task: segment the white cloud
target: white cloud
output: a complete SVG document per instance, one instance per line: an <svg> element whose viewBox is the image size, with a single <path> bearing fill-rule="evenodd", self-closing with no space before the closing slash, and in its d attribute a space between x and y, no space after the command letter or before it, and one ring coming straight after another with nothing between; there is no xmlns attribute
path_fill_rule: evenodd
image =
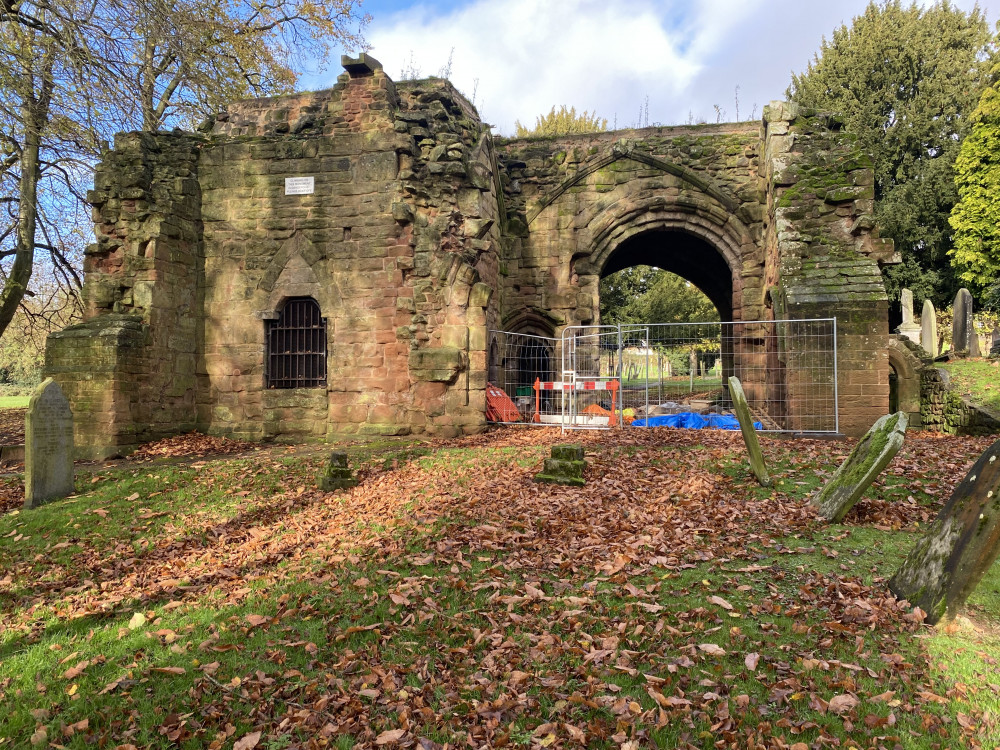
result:
<svg viewBox="0 0 1000 750"><path fill-rule="evenodd" d="M724 12L714 25L703 22L706 10L671 15L669 6L644 0L605 3L598 0L509 0L505 2L479 0L445 15L434 16L424 7L404 11L375 24L368 35L372 54L384 64L389 75L398 76L413 60L424 75L438 73L452 54L451 80L470 97L474 92L484 118L509 134L516 118L530 125L536 116L559 104L595 111L622 126L634 123L647 94L652 101L680 97L703 68L699 58L709 42L706 38L737 22L742 12ZM714 0L706 5L731 9L753 7L750 1ZM678 3L674 9L684 11L687 5Z"/></svg>
<svg viewBox="0 0 1000 750"><path fill-rule="evenodd" d="M470 0L443 11L430 1L393 13L377 14L367 33L372 53L395 79L413 62L424 75L438 75L451 55L451 81L475 102L483 118L504 134L512 133L515 119L527 124L557 104L595 111L620 128L639 123L648 96L648 123L676 124L692 117L715 121L714 104L725 111L725 119L735 119L734 87L739 86L739 118L757 117L768 100L782 99L792 71L802 71L819 47L822 37L864 10L867 0L820 1L816 0ZM970 9L974 0L959 0L958 6ZM995 20L987 2L979 4Z"/></svg>

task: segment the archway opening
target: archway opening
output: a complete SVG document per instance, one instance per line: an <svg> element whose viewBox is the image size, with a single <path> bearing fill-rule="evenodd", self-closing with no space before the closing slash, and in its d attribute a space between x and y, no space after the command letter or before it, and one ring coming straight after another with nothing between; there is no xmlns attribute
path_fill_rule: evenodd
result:
<svg viewBox="0 0 1000 750"><path fill-rule="evenodd" d="M640 233L627 238L609 256L600 273L602 280L626 269L643 266L653 267L682 278L705 295L717 311L717 320L733 321L733 272L723 255L708 241L682 231L660 229Z"/></svg>
<svg viewBox="0 0 1000 750"><path fill-rule="evenodd" d="M732 372L733 273L725 257L708 241L682 231L655 228L626 238L608 257L601 271L600 294L601 323L622 325L622 343L618 352L606 354L618 359L604 368L621 373L624 414L641 420L724 413L730 409L726 379Z"/></svg>

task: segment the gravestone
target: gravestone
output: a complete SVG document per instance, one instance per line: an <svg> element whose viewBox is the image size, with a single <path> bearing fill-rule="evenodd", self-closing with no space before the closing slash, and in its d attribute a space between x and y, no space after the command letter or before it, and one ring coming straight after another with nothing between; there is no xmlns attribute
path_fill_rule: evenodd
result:
<svg viewBox="0 0 1000 750"><path fill-rule="evenodd" d="M915 343L919 343L921 336L921 325L915 322L913 314L913 295L911 290L904 288L901 291L900 299L902 314L902 321L901 325L897 327L896 331Z"/></svg>
<svg viewBox="0 0 1000 750"><path fill-rule="evenodd" d="M771 486L771 480L767 471L747 400L738 377L730 376L728 381L730 395L748 453L751 468L759 483L765 487Z"/></svg>
<svg viewBox="0 0 1000 750"><path fill-rule="evenodd" d="M938 353L938 343L936 319L936 312L932 303L929 299L925 299L923 306L921 318L921 329L920 344L923 349L929 353L932 357L936 357Z"/></svg>
<svg viewBox="0 0 1000 750"><path fill-rule="evenodd" d="M924 537L916 544L888 584L895 597L907 600L926 612L926 622L934 624L946 616L952 616L964 603L1000 553L1000 441L997 441L981 456L954 491Z"/></svg>
<svg viewBox="0 0 1000 750"><path fill-rule="evenodd" d="M74 492L73 439L73 417L69 403L60 386L52 378L47 378L34 391L29 401L25 425L25 496L24 505L26 509L34 508L50 500L65 497Z"/></svg>
<svg viewBox="0 0 1000 750"><path fill-rule="evenodd" d="M355 486L359 483L349 468L347 454L342 451L332 451L327 466L319 478L319 489L329 492L339 489L347 489Z"/></svg>
<svg viewBox="0 0 1000 750"><path fill-rule="evenodd" d="M551 457L544 460L544 469L533 478L538 482L575 486L584 486L583 470L585 466L583 447L579 445L565 444L553 446L551 450Z"/></svg>
<svg viewBox="0 0 1000 750"><path fill-rule="evenodd" d="M979 357L980 353L979 345L973 322L973 300L970 292L966 288L961 288L956 296L953 309L952 346L952 352L957 355L962 356Z"/></svg>
<svg viewBox="0 0 1000 750"><path fill-rule="evenodd" d="M903 444L908 418L904 411L880 417L860 440L834 475L812 498L811 502L818 510L820 515L830 522L840 522L878 475L888 464Z"/></svg>

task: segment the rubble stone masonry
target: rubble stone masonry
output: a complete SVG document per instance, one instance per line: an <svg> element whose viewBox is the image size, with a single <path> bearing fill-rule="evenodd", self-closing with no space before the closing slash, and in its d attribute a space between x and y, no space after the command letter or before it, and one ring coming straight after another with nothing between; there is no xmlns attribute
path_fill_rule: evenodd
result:
<svg viewBox="0 0 1000 750"><path fill-rule="evenodd" d="M394 83L375 60L344 58L345 71L330 90L235 103L196 133L121 134L104 157L90 195L98 240L85 254L85 322L50 336L45 367L74 405L77 453L92 459L127 452L140 443L193 429L248 439L323 438L345 433L458 435L483 429L490 329L559 334L564 326L598 321L598 280L612 270L648 260L649 237L674 237L676 251L656 264L682 274L707 292L726 320L838 317L842 430L861 434L888 407L887 305L877 263L892 261L892 252L873 229L871 166L833 119L780 104L767 107L762 124L657 128L582 136L495 141L469 102L444 79ZM266 387L266 321L276 319L286 299L315 298L327 325L327 385L319 388L270 389ZM794 353L784 352L786 380L761 387L795 388ZM312 189L286 190L287 178L312 178Z"/></svg>

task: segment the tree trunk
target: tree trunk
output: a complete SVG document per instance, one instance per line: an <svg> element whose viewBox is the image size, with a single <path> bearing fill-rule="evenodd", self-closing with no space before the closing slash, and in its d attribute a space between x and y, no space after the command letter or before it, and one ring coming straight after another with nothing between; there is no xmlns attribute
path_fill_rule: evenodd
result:
<svg viewBox="0 0 1000 750"><path fill-rule="evenodd" d="M53 72L55 49L51 48L40 63L39 78L42 86L37 96L29 79L21 108L24 131L24 142L20 157L21 170L18 195L19 202L14 261L0 295L0 337L5 332L24 297L33 269L38 206L37 202L38 184L41 174L41 163L40 156L43 130L48 126L50 104L54 85Z"/></svg>
<svg viewBox="0 0 1000 750"><path fill-rule="evenodd" d="M33 111L26 118L27 131L20 161L21 171L19 187L19 204L14 261L0 295L0 337L4 333L14 316L23 298L32 274L33 266L37 217L37 188L40 175L40 152L41 132L36 122L38 113Z"/></svg>

